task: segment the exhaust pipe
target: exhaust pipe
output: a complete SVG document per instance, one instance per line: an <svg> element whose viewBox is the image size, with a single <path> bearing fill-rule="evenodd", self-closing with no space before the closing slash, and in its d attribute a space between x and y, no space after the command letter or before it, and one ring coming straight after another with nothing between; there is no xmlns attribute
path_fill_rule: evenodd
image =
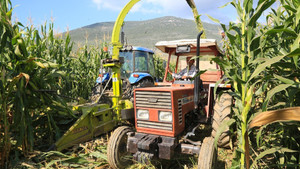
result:
<svg viewBox="0 0 300 169"><path fill-rule="evenodd" d="M194 108L197 109L198 109L199 92L200 80L200 76L199 74L196 78L195 76L194 85ZM196 56L197 54L196 63L196 74L200 73L199 72L199 57L198 57L200 54L200 38L203 33L203 31L202 31L198 34L197 39L197 47Z"/></svg>

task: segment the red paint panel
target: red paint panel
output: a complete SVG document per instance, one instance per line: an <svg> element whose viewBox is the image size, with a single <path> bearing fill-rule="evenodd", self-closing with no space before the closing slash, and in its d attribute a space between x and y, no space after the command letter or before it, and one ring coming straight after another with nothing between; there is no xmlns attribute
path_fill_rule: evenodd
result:
<svg viewBox="0 0 300 169"><path fill-rule="evenodd" d="M136 127L137 131L139 132L158 135L169 136L174 137L182 133L185 127L185 121L184 116L188 113L194 109L193 95L193 85L189 85L182 87L183 86L161 87L141 88L134 90L137 91L162 92L166 92L166 91L171 93L171 98L172 110L165 109L153 108L136 107L136 105L133 106L135 106L135 110L140 109L148 109L149 111L149 120L145 122L160 124L165 124L161 122L159 122L158 115L158 111L172 111L173 122L172 123L172 131L154 128L150 126L147 129L147 126L139 127L137 127L137 119L135 119ZM181 108L179 111L179 103L177 102L181 102ZM182 116L180 120L179 116ZM180 122L181 119L181 123Z"/></svg>
<svg viewBox="0 0 300 169"><path fill-rule="evenodd" d="M156 109L149 109L149 121L158 121L158 110Z"/></svg>
<svg viewBox="0 0 300 169"><path fill-rule="evenodd" d="M175 137L174 132L170 131L161 130L148 128L139 127L138 129L137 127L137 132L145 133L149 134L160 135L164 136Z"/></svg>

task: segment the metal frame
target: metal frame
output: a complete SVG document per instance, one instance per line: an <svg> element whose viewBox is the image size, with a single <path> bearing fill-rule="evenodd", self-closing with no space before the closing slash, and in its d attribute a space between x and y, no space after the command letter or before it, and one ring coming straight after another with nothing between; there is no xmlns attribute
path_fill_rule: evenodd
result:
<svg viewBox="0 0 300 169"><path fill-rule="evenodd" d="M108 64L104 65L104 66L113 68L112 69L112 73L113 83L112 82L113 90L113 94L112 98L113 106L115 109L116 116L114 118L117 120L121 120L121 110L126 107L128 107L128 105L123 105L119 103L121 99L122 95L122 84L120 73L120 63L116 64ZM112 34L112 40L111 42L113 46L113 49L112 60L119 60L119 51L122 47L122 45L120 41L120 34L123 23L125 18L127 14L130 10L136 3L140 1L141 0L131 0L122 10L119 15L115 23Z"/></svg>

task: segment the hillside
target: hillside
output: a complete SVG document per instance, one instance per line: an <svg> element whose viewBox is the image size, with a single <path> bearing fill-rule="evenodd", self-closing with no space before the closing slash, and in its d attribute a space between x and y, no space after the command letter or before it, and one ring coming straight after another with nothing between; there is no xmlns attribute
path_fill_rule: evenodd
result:
<svg viewBox="0 0 300 169"><path fill-rule="evenodd" d="M172 40L190 38L196 38L197 33L195 21L191 20L168 16L149 20L141 21L127 21L124 26L125 38L130 45L142 46L150 48L153 48L155 43L159 41L166 40ZM87 39L88 44L94 44L100 41L110 42L110 38L114 24L114 22L100 22L77 29L70 31L70 35L73 41L78 44L84 44ZM207 23L203 23L207 38L220 39L219 31L223 29L218 25Z"/></svg>

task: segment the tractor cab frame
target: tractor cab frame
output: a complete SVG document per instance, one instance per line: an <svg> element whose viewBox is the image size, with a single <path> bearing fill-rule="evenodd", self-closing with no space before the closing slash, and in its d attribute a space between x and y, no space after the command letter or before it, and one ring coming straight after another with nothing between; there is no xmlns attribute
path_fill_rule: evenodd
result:
<svg viewBox="0 0 300 169"><path fill-rule="evenodd" d="M176 61L175 69L174 73L178 73L179 69L179 64L180 58L185 57L193 57L196 61L196 66L199 70L198 64L199 67L199 62L195 56L197 56L197 40L195 39L182 39L184 40L166 41L161 41L155 44L156 47L163 52L168 54L168 58L167 65L164 77L163 82L172 82L176 80L175 78L171 81L167 80L167 76L169 72L167 71L170 67L171 57L173 55L177 56ZM221 56L222 54L221 50L219 48L215 39L200 39L200 50L201 56L207 55L216 56ZM205 83L210 83L215 82L221 78L223 74L218 65L216 63L216 69L219 71L207 71L199 78ZM182 50L182 48L184 48L187 50Z"/></svg>
<svg viewBox="0 0 300 169"><path fill-rule="evenodd" d="M124 59L124 62L121 67L121 77L129 80L130 84L134 84L138 82L144 78L148 78L154 82L155 80L155 74L154 59L153 57L154 53L152 50L142 47L128 46L120 50L120 53L119 57Z"/></svg>
<svg viewBox="0 0 300 169"><path fill-rule="evenodd" d="M197 52L197 39L181 39L183 40L165 41L160 41L155 44L156 48L165 53L168 54L168 58L167 63L165 70L165 74L162 82L155 84L158 86L186 87L190 86L194 88L196 82L199 88L194 91L202 96L205 96L205 98L200 100L197 97L195 101L199 101L205 112L207 119L212 111L213 110L208 108L210 108L214 98L212 96L215 83L223 77L224 73L220 68L218 64L214 64L215 68L214 70L201 70L199 58ZM171 58L174 54L176 57L175 68L174 73L179 73L179 63L182 58L188 57L192 57L196 60L195 64L197 73L200 74L200 78L197 74L195 78L183 79L177 79L173 78L170 81L168 78L169 71L171 63ZM206 56L206 55L218 57L222 57L223 54L218 45L216 39L200 39L199 44L200 42L199 52L201 56ZM217 87L225 88L229 88L232 86L228 85L221 84Z"/></svg>
<svg viewBox="0 0 300 169"><path fill-rule="evenodd" d="M155 76L154 57L153 59L154 52L151 50L147 48L134 46L126 46L121 49L119 53L119 58L124 61L120 69L121 73L121 78L129 80L130 84L134 84L147 77L148 78L154 82L155 80ZM96 80L96 83L99 84L104 83L104 86L107 81L108 81L110 77L110 73L102 67L99 70L99 76ZM109 88L111 88L111 83Z"/></svg>

